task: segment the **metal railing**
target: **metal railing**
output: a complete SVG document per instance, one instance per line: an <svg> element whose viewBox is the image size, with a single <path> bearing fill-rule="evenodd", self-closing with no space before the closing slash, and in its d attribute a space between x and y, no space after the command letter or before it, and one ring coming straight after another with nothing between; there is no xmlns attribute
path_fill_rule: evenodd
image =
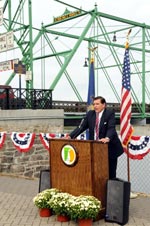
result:
<svg viewBox="0 0 150 226"><path fill-rule="evenodd" d="M37 89L9 88L1 89L0 87L0 108L3 109L33 109L64 109L64 112L80 112L84 112L84 114L87 110L87 103L85 102L73 101L64 101L60 100L60 101L56 100L52 100L52 90L44 89ZM107 108L114 110L116 114L120 114L120 103L107 103ZM142 102L141 104L133 103L132 106L132 113L140 115L141 114L140 110L142 107ZM145 104L145 112L149 113L150 111L150 104Z"/></svg>
<svg viewBox="0 0 150 226"><path fill-rule="evenodd" d="M52 90L34 89L28 89L10 88L6 88L4 89L0 89L0 108L3 109L52 109Z"/></svg>
<svg viewBox="0 0 150 226"><path fill-rule="evenodd" d="M61 109L63 108L65 112L86 112L87 110L87 103L85 102L68 101L67 101L52 101L52 105L53 109ZM120 113L120 103L107 103L107 108L114 110L116 113ZM132 106L132 113L138 113L136 114L140 113L139 109L141 109L142 105L143 104L138 105L135 103L133 103ZM146 112L150 112L150 104L145 104L145 108Z"/></svg>

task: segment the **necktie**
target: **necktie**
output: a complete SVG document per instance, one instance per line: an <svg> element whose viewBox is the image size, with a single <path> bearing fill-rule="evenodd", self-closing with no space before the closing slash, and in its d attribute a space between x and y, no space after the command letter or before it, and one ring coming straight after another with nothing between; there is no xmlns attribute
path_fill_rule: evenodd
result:
<svg viewBox="0 0 150 226"><path fill-rule="evenodd" d="M96 140L100 139L99 138L99 113L96 113L96 119L95 128L96 136Z"/></svg>

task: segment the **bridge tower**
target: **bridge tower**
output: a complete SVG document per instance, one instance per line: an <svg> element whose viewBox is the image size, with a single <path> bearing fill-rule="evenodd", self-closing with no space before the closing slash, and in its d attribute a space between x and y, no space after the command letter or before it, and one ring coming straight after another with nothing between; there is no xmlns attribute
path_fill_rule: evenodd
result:
<svg viewBox="0 0 150 226"><path fill-rule="evenodd" d="M145 24L114 16L99 12L97 5L93 6L93 9L89 11L65 3L59 0L56 0L53 4L61 5L65 9L60 15L56 15L55 10L51 9L52 1L46 6L49 10L51 18L46 24L42 19L40 25L36 23L41 14L44 18L44 12L35 4L41 4L34 0L15 0L15 4L13 0L0 0L0 9L1 13L0 22L0 58L1 74L3 69L3 65L7 62L17 58L26 66L26 70L32 75L30 79L26 79L24 85L27 89L31 88L52 89L54 94L53 98L82 101L86 101L87 96L88 78L89 70L82 66L85 60L87 66L90 62L91 53L90 49L97 47L94 52L95 60L95 80L96 94L105 96L108 102L115 102L120 103L120 100L123 59L125 47L126 36L130 28L132 31L130 37L130 53L131 75L132 96L133 102L136 104L139 111L138 117L144 118L150 116L146 112L146 104L150 102L150 75L150 64L148 63L150 55L150 26ZM3 84L15 86L18 79L13 70L9 70L3 80ZM9 47L5 48L5 41L9 32L13 33L13 45Z"/></svg>

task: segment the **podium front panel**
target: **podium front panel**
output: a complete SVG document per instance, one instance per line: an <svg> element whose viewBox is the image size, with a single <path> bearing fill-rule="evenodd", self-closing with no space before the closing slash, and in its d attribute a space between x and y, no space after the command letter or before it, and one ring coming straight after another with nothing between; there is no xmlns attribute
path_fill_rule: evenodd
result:
<svg viewBox="0 0 150 226"><path fill-rule="evenodd" d="M58 140L51 140L50 143L50 170L51 174L50 177L51 183L51 187L55 187L60 189L63 191L68 192L74 195L79 195L83 194L92 195L93 192L92 187L92 177L91 173L92 169L90 168L92 167L91 160L91 144L90 142L70 141L61 139ZM69 166L65 164L62 160L61 153L62 147L63 149L64 145L71 145L76 151L78 156L77 157L77 161L73 166Z"/></svg>
<svg viewBox="0 0 150 226"><path fill-rule="evenodd" d="M93 195L102 201L102 206L105 207L106 193L106 183L108 179L108 156L107 145L92 141L76 140L52 139L50 142L50 179L51 187L60 189L64 192L68 192L74 195ZM76 151L77 157L77 161L72 165L66 165L62 159L62 149L68 145L70 146Z"/></svg>

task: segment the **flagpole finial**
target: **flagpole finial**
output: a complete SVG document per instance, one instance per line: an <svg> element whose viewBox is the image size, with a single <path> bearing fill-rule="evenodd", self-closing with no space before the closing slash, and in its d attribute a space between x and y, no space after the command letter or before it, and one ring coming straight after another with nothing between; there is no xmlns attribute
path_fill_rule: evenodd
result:
<svg viewBox="0 0 150 226"><path fill-rule="evenodd" d="M133 29L130 29L127 34L125 47L127 50L129 47L129 36L132 30Z"/></svg>
<svg viewBox="0 0 150 226"><path fill-rule="evenodd" d="M90 62L94 62L94 51L99 47L95 47L91 48L87 48L91 51L91 58Z"/></svg>
<svg viewBox="0 0 150 226"><path fill-rule="evenodd" d="M130 41L126 40L125 47L125 49L128 49L129 47L129 42Z"/></svg>
<svg viewBox="0 0 150 226"><path fill-rule="evenodd" d="M133 29L129 29L127 36L127 38L130 34L132 30Z"/></svg>
<svg viewBox="0 0 150 226"><path fill-rule="evenodd" d="M91 57L90 62L90 63L94 63L94 57Z"/></svg>
<svg viewBox="0 0 150 226"><path fill-rule="evenodd" d="M92 47L94 48L89 48L89 49L92 53L99 47Z"/></svg>

